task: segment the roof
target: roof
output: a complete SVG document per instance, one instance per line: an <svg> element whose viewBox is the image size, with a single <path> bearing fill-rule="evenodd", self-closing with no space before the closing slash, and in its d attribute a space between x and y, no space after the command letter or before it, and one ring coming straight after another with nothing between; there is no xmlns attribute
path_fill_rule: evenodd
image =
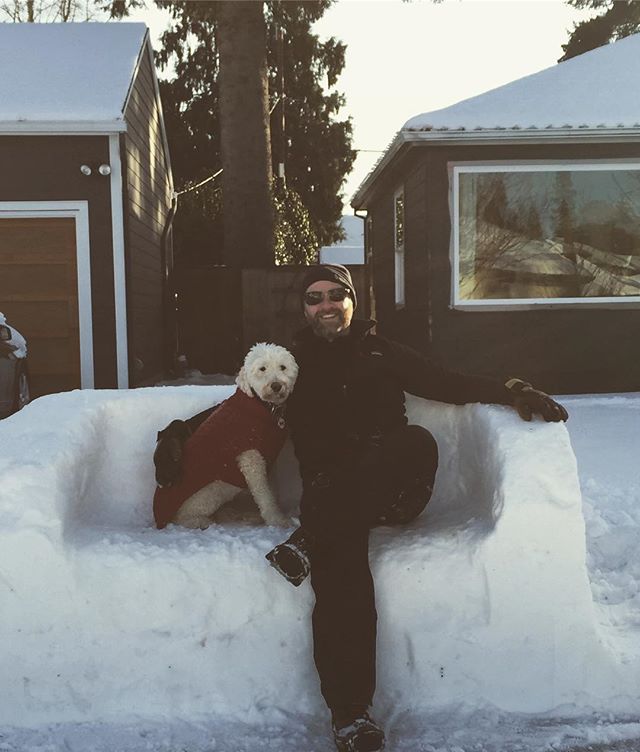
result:
<svg viewBox="0 0 640 752"><path fill-rule="evenodd" d="M105 130L116 131L125 129L123 113L130 88L147 35L145 23L28 23L22 24L0 23L0 132L31 131L56 131L69 132Z"/></svg>
<svg viewBox="0 0 640 752"><path fill-rule="evenodd" d="M445 108L411 117L403 126L376 165L363 182L352 199L352 205L359 207L373 182L403 144L425 141L465 142L476 141L519 141L574 140L577 136L584 138L640 137L640 33L618 41L598 48L543 70Z"/></svg>

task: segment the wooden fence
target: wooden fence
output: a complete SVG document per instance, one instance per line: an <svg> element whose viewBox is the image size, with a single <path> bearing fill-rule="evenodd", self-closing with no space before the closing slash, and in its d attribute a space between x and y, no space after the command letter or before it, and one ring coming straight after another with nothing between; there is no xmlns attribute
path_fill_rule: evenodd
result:
<svg viewBox="0 0 640 752"><path fill-rule="evenodd" d="M177 352L186 355L190 367L205 373L235 373L240 366L246 352L254 342L267 341L289 346L295 332L305 325L301 302L301 282L308 268L304 266L282 266L270 268L240 269L218 266L175 271L175 282L177 313ZM370 297L366 266L349 266L358 297L358 316L367 317L370 311Z"/></svg>

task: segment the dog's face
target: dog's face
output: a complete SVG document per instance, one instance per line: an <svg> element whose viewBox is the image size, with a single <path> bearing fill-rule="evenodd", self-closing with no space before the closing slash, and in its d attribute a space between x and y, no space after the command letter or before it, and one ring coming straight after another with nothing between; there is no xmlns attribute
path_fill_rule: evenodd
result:
<svg viewBox="0 0 640 752"><path fill-rule="evenodd" d="M279 405L286 401L294 387L298 372L298 366L292 354L286 349L278 345L266 343L258 343L249 350L236 380L238 387L249 396L257 396L264 401Z"/></svg>

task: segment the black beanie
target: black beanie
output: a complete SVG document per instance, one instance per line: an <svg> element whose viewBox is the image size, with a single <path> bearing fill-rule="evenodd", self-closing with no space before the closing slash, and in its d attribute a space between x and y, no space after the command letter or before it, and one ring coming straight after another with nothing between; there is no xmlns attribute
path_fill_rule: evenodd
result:
<svg viewBox="0 0 640 752"><path fill-rule="evenodd" d="M338 264L319 264L310 266L303 279L302 286L302 295L306 292L309 286L318 281L328 281L335 282L348 289L355 309L357 304L356 293L349 270L345 266Z"/></svg>

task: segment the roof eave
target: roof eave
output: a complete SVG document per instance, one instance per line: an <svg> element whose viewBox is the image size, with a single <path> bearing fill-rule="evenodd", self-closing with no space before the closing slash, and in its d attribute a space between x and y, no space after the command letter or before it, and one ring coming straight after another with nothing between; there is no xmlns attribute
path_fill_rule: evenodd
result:
<svg viewBox="0 0 640 752"><path fill-rule="evenodd" d="M403 130L398 132L387 150L365 178L351 198L350 205L356 210L365 208L372 194L372 188L381 174L394 159L402 148L407 145L434 144L441 145L462 144L521 144L599 142L619 142L640 140L640 127L617 128L597 127L568 127L562 128L492 129L456 130L447 129L416 131Z"/></svg>
<svg viewBox="0 0 640 752"><path fill-rule="evenodd" d="M102 121L22 121L0 121L0 135L102 135L115 133L126 132L128 125L121 119Z"/></svg>

